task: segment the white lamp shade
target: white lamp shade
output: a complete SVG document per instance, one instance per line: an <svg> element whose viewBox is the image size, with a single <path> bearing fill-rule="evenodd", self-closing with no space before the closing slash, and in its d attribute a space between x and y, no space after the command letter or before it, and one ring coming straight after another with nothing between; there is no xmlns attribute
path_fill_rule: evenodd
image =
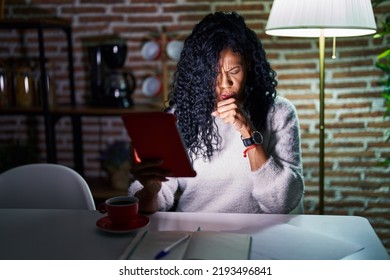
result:
<svg viewBox="0 0 390 280"><path fill-rule="evenodd" d="M322 35L326 37L348 37L368 35L376 32L376 24L370 0L274 0L265 31L267 35L298 37L319 37Z"/></svg>

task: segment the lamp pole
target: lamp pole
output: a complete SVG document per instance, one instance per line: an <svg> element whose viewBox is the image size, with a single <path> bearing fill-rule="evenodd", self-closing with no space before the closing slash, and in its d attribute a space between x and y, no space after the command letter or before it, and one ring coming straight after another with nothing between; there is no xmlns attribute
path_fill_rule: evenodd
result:
<svg viewBox="0 0 390 280"><path fill-rule="evenodd" d="M319 105L320 106L319 111L319 171L319 214L324 215L324 141L325 133L324 110L325 104L324 97L325 79L324 81L325 75L324 69L325 67L325 39L324 32L325 31L321 30L321 34L319 38L319 52L320 72L319 76L320 80L320 85L319 83L320 88Z"/></svg>

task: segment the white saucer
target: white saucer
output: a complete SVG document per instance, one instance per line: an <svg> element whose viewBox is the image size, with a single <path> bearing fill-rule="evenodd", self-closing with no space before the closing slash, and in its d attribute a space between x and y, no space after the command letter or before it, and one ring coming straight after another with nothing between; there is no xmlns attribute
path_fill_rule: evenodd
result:
<svg viewBox="0 0 390 280"><path fill-rule="evenodd" d="M184 44L184 42L176 40L169 41L166 47L166 51L169 58L176 61L179 61L180 57Z"/></svg>
<svg viewBox="0 0 390 280"><path fill-rule="evenodd" d="M141 54L144 59L149 61L157 59L160 55L161 51L160 46L156 41L148 41L143 44L141 50Z"/></svg>
<svg viewBox="0 0 390 280"><path fill-rule="evenodd" d="M162 86L161 80L158 78L154 76L150 76L143 81L142 88L142 92L145 96L150 97L152 97L158 95L158 93L160 93Z"/></svg>

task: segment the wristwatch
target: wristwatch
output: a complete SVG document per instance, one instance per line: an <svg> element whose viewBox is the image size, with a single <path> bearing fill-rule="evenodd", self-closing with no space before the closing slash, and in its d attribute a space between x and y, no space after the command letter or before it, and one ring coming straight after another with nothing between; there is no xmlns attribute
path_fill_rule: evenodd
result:
<svg viewBox="0 0 390 280"><path fill-rule="evenodd" d="M243 139L241 135L241 138L245 147L248 147L255 144L262 144L263 142L263 137L259 131L253 131L252 133L252 137Z"/></svg>

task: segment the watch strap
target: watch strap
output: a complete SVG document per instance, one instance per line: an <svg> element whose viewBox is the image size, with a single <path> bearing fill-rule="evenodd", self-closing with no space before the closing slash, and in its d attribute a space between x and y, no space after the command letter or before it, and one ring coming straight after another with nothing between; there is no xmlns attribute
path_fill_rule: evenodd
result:
<svg viewBox="0 0 390 280"><path fill-rule="evenodd" d="M245 147L248 147L252 145L258 144L262 144L263 140L263 137L260 132L256 131L253 131L252 133L252 137L246 138L242 138L242 135L241 138Z"/></svg>
<svg viewBox="0 0 390 280"><path fill-rule="evenodd" d="M241 138L245 147L248 147L255 144L255 143L252 137L248 138Z"/></svg>

